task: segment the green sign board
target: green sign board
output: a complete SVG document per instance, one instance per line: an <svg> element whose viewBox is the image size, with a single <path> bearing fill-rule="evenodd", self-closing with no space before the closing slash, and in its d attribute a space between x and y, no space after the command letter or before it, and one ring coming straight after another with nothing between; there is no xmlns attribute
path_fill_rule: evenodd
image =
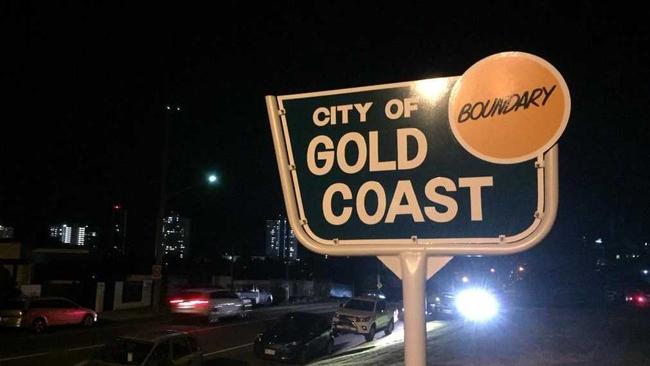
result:
<svg viewBox="0 0 650 366"><path fill-rule="evenodd" d="M555 169L556 149L532 160L510 164L497 164L483 160L471 154L457 141L450 127L448 108L451 91L458 78L452 77L348 89L273 97L266 97L288 213L297 237L311 249L328 254L391 254L407 249L422 248L433 254L485 254L520 251L529 246L530 236L544 229L543 219L554 218L555 202L551 216L548 212L549 187L553 186L555 174L549 174L547 167Z"/></svg>

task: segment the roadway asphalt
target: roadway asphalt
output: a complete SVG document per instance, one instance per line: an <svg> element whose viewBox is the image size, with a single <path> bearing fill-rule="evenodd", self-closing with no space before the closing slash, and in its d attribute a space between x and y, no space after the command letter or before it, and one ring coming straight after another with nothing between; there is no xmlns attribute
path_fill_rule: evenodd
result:
<svg viewBox="0 0 650 366"><path fill-rule="evenodd" d="M92 328L76 328L78 327L52 329L43 334L34 334L4 328L0 334L0 366L44 365L61 366L73 365L88 358L95 350L108 341L118 336L146 330L171 329L191 333L197 340L203 351L205 358L212 361L207 364L241 364L241 359L245 362L256 361L243 357L237 360L232 355L252 355L252 343L256 335L264 330L283 314L292 311L307 311L332 315L337 306L336 302L327 304L313 304L279 308L269 307L255 310L245 319L226 319L216 324L208 324L200 318L169 316L136 321L100 324ZM268 360L262 364L269 365Z"/></svg>
<svg viewBox="0 0 650 366"><path fill-rule="evenodd" d="M524 308L504 309L497 318L483 324L478 324L455 319L428 322L427 327L427 366L434 366L641 366L650 366L650 309L614 308ZM395 332L387 337L373 341L316 363L314 366L359 366L369 365L396 366L404 365L403 352L403 331L396 328Z"/></svg>
<svg viewBox="0 0 650 366"><path fill-rule="evenodd" d="M484 324L471 323L456 319L435 320L427 323L428 335L427 349L428 365L463 366L537 366L541 365L570 366L650 365L650 308L644 311L622 308L516 308L503 310L495 320ZM192 333L203 348L208 365L274 365L269 362L256 359L252 351L252 343L256 335L268 327L273 321L286 312L298 310L332 314L337 304L318 304L279 309L269 308L254 311L248 319L227 321L214 325L208 325L200 321L167 317L132 323L105 324L91 329L72 328L56 330L40 335L4 331L0 333L0 366L41 365L72 365L88 357L97 347L115 336L145 329L176 329ZM403 366L403 327L400 321L391 335L378 334L373 342L365 342L361 335L343 335L336 338L334 355L314 361L314 365L366 365Z"/></svg>

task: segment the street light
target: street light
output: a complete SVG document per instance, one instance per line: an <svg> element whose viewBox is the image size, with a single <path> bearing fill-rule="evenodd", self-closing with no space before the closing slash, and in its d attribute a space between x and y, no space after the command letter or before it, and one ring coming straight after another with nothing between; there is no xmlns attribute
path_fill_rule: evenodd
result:
<svg viewBox="0 0 650 366"><path fill-rule="evenodd" d="M160 158L161 167L160 184L160 191L158 213L156 221L156 232L154 245L155 265L159 271L162 265L164 253L163 243L163 221L165 214L167 201L171 198L197 185L193 184L172 194L167 194L167 182L170 128L170 114L175 114L181 111L180 106L166 105L163 114L162 148ZM161 277L153 278L153 296L152 301L154 310L158 311L160 308L162 289ZM212 185L218 183L218 174L212 173L207 176L208 183ZM154 272L152 267L152 273Z"/></svg>
<svg viewBox="0 0 650 366"><path fill-rule="evenodd" d="M165 252L163 247L164 229L164 223L163 223L166 211L167 202L171 199L197 186L201 185L202 181L198 181L172 193L167 193L166 186L166 182L161 182L161 194L159 206L159 211L156 226L156 233L154 246L155 262L155 266L162 266ZM162 288L161 279L159 278L155 278L153 284L153 307L155 311L159 311L161 300ZM219 183L219 176L215 173L211 173L207 175L206 180L207 184L211 185L215 185Z"/></svg>

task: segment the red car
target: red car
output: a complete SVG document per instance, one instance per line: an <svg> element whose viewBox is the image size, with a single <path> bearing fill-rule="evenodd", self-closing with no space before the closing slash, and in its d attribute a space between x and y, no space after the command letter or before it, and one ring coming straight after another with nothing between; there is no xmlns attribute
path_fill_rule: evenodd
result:
<svg viewBox="0 0 650 366"><path fill-rule="evenodd" d="M25 328L29 328L38 333L43 332L48 326L68 325L79 324L85 326L91 326L95 324L97 320L97 314L92 310L83 307L65 298L57 297L39 297L37 298L24 298L8 300L0 305L0 327Z"/></svg>

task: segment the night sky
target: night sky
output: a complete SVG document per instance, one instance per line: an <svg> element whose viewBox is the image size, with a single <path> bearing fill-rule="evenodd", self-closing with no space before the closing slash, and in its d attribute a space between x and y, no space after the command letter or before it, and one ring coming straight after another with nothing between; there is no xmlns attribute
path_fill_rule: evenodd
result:
<svg viewBox="0 0 650 366"><path fill-rule="evenodd" d="M158 201L163 114L165 105L180 106L182 111L171 114L169 190L173 192L201 181L209 170L219 171L223 182L217 189L199 185L173 198L168 205L192 219L194 253L207 253L235 244L242 252L262 253L264 242L264 220L285 212L263 96L460 75L477 60L497 52L515 50L530 52L550 61L564 76L572 95L572 115L560 145L560 212L552 234L534 253L557 253L571 238L604 236L610 243L649 240L650 192L650 153L648 147L650 104L650 29L641 9L602 7L584 2L562 7L534 2L445 9L428 2L383 4L348 2L335 4L276 1L264 8L252 2L218 2L215 8L188 8L183 1L166 7L156 2L140 8L114 2L100 4L20 1L0 6L3 52L2 84L3 88L0 176L0 223L14 226L20 239L36 245L51 223L74 222L103 227L114 202L122 203L129 213L129 245L142 254L151 252Z"/></svg>

